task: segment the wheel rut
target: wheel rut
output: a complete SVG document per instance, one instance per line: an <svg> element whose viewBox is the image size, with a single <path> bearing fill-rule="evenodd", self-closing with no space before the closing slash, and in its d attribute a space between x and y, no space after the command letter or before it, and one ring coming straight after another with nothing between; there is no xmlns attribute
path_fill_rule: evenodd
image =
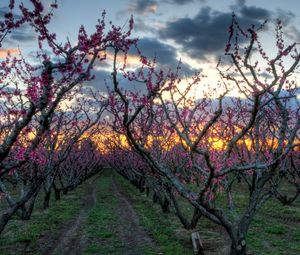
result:
<svg viewBox="0 0 300 255"><path fill-rule="evenodd" d="M144 255L144 248L146 247L154 254L161 254L157 248L157 246L154 241L143 228L143 227L139 225L139 218L133 207L129 197L127 193L119 186L113 175L112 180L112 187L114 196L118 199L118 208L117 212L118 216L118 229L119 237L122 243L122 254L127 255Z"/></svg>
<svg viewBox="0 0 300 255"><path fill-rule="evenodd" d="M96 186L93 182L88 190L87 194L82 200L81 204L82 208L76 219L71 222L64 227L59 231L58 237L55 242L51 245L50 249L49 249L41 254L48 255L67 255L71 254L74 255L78 255L82 254L87 245L87 240L84 232L84 228L86 220L87 215L89 211L96 203Z"/></svg>

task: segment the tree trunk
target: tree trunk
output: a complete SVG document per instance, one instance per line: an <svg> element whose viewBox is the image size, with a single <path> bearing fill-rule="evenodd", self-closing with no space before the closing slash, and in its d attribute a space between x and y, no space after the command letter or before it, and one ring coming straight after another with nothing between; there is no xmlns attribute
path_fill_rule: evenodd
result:
<svg viewBox="0 0 300 255"><path fill-rule="evenodd" d="M3 231L6 225L14 214L18 211L18 209L22 206L34 195L38 188L38 186L37 186L35 187L34 187L19 201L9 208L3 213L2 214L0 218L0 236Z"/></svg>
<svg viewBox="0 0 300 255"><path fill-rule="evenodd" d="M14 214L15 214L19 207L18 205L13 206L15 207L9 208L1 215L0 222L0 234L2 233L6 225Z"/></svg>
<svg viewBox="0 0 300 255"><path fill-rule="evenodd" d="M23 204L20 209L21 209L21 219L24 220L30 220L34 207L37 195L38 195L38 190L32 197L29 201ZM27 204L28 202L28 206Z"/></svg>
<svg viewBox="0 0 300 255"><path fill-rule="evenodd" d="M144 192L145 190L145 180L142 176L139 180L139 188L140 192Z"/></svg>
<svg viewBox="0 0 300 255"><path fill-rule="evenodd" d="M20 208L21 212L21 220L30 220L30 216L31 216L26 209L26 206L24 205Z"/></svg>
<svg viewBox="0 0 300 255"><path fill-rule="evenodd" d="M231 240L230 255L246 255L247 253L246 237L250 224L252 217L248 216L250 215L245 214L242 218L240 222L237 223L226 229L229 236Z"/></svg>
<svg viewBox="0 0 300 255"><path fill-rule="evenodd" d="M154 191L153 195L152 200L154 204L157 203L158 199L158 197L155 191Z"/></svg>
<svg viewBox="0 0 300 255"><path fill-rule="evenodd" d="M43 209L45 210L49 208L50 202L51 192L51 188L50 190L46 192L43 203Z"/></svg>
<svg viewBox="0 0 300 255"><path fill-rule="evenodd" d="M246 238L250 225L255 214L258 208L259 201L261 192L261 188L257 188L252 191L250 198L250 201L247 209L243 215L240 219L239 222L235 222L235 224L230 227L226 229L231 239L231 250L230 254L233 255L246 255L246 246L247 248L246 242ZM260 186L263 187L263 185Z"/></svg>
<svg viewBox="0 0 300 255"><path fill-rule="evenodd" d="M61 190L62 189L60 189L56 186L55 181L54 181L52 185L55 195L55 199L58 200L62 199L61 198L60 194Z"/></svg>
<svg viewBox="0 0 300 255"><path fill-rule="evenodd" d="M230 255L244 255L248 254L246 252L246 240L244 238L240 238L238 241L234 240L232 240L231 248L230 251Z"/></svg>
<svg viewBox="0 0 300 255"><path fill-rule="evenodd" d="M60 200L61 199L60 190L59 189L55 189L55 198L56 200Z"/></svg>
<svg viewBox="0 0 300 255"><path fill-rule="evenodd" d="M163 203L161 205L162 211L165 213L169 213L170 211L169 206L170 204L167 198L164 198Z"/></svg>

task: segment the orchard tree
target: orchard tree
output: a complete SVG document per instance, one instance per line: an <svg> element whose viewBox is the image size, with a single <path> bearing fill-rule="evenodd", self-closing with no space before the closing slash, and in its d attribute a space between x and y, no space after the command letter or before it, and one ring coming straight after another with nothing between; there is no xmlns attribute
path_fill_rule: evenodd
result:
<svg viewBox="0 0 300 255"><path fill-rule="evenodd" d="M44 209L49 208L50 197L52 189L54 189L56 198L60 198L60 193L63 189L64 193L68 189L66 185L62 185L64 179L63 176L68 175L69 177L68 183L78 183L74 188L83 182L83 181L92 176L92 172L96 173L102 170L99 157L100 153L94 143L92 139L96 132L99 132L100 128L98 124L106 105L106 103L101 96L91 92L89 98L87 94L80 95L76 94L76 106L71 106L58 113L57 122L53 123L52 135L47 137L46 144L48 144L43 146L50 149L47 152L48 164L40 171L45 174L45 179L43 183L43 187L45 192L44 203ZM80 176L87 171L91 174L87 175L86 173L80 182L78 180L78 176ZM59 188L55 183L59 177L61 188ZM97 171L94 170L94 165L98 166ZM91 146L84 146L87 142ZM92 160L93 156L96 160ZM70 168L66 166L70 164ZM84 149L88 150L85 153Z"/></svg>
<svg viewBox="0 0 300 255"><path fill-rule="evenodd" d="M62 163L57 170L57 174L55 180L53 184L54 192L55 190L56 199L60 199L60 192L66 193L73 190L78 186L88 179L102 172L106 164L104 157L100 152L99 149L93 140L89 138L87 138L78 143L73 146L67 158Z"/></svg>
<svg viewBox="0 0 300 255"><path fill-rule="evenodd" d="M151 172L151 169L139 154L131 150L127 150L124 152L125 148L120 148L119 144L115 146L114 142L118 140L112 141L110 137L110 139L106 140L106 144L114 144L109 147L109 151L105 157L106 160L109 166L126 179L137 188L141 192L146 192L148 197L152 193L154 203L158 202L163 212L169 212L170 208L170 199L167 199L166 188L161 181L153 176L155 172ZM159 151L158 147L155 151Z"/></svg>
<svg viewBox="0 0 300 255"><path fill-rule="evenodd" d="M284 205L290 205L294 203L299 196L300 194L300 174L299 149L292 152L290 152L290 154L286 159L285 164L289 167L286 167L285 171L281 171L281 177L279 180L284 183L285 182L289 185L293 187L295 189L291 190L289 188L288 193L286 190L278 188L275 191L275 195L278 200Z"/></svg>
<svg viewBox="0 0 300 255"><path fill-rule="evenodd" d="M92 69L95 64L106 60L106 50L112 47L125 51L134 42L130 38L133 20L130 20L130 27L128 31L124 31L121 27L111 26L107 29L104 21L105 11L95 26L95 31L88 36L84 26L79 27L77 41L73 44L68 40L59 43L56 38L56 34L49 31L48 26L53 15L53 10L57 8L57 2L53 2L48 13L40 0L31 0L26 5L22 3L16 8L14 1L10 0L8 10L0 24L0 39L3 46L5 42L5 37L25 24L31 28L37 39L36 54L36 59L39 64L33 64L22 55L14 56L8 54L7 58L0 63L0 93L1 97L0 108L1 121L0 126L1 133L0 150L0 186L1 198L6 197L9 201L8 192L3 184L13 178L9 177L23 170L25 165L35 172L35 166L39 169L43 168L44 160L36 160L44 157L45 150L37 150L43 146L44 138L51 135L50 124L55 122L55 114L67 101L71 102L81 86L93 79ZM9 220L27 201L35 196L40 188L41 180L36 179L16 203L9 203L9 207L1 213L0 224L0 234Z"/></svg>
<svg viewBox="0 0 300 255"><path fill-rule="evenodd" d="M203 77L197 73L187 85L183 85L179 73L179 67L175 72L159 70L155 65L155 60L151 61L141 54L141 67L136 72L128 71L118 64L116 60L120 50L115 48L114 72L112 74L113 88L110 92L110 111L115 118L111 123L113 130L120 134L125 135L132 150L139 155L147 165L144 169L146 175L156 178L161 187L167 187L170 201L178 194L195 208L190 221L183 215L182 208L176 207L177 214L186 228L195 228L200 217L205 217L225 229L231 241L230 254L246 254L247 246L246 237L251 223L258 209L270 198L279 194L279 187L287 176L297 176L297 170L294 157L299 154L299 131L300 123L298 95L299 91L296 80L296 71L299 66L300 56L296 43L285 45L280 21L276 27L276 55L272 56L264 50L259 38L260 31L265 26L257 27L253 26L244 32L234 16L229 31L229 39L224 53L232 64L224 69L221 62L217 65L220 75L219 87L224 91L215 104L209 97L217 92L214 90L206 91L207 97L195 99L190 96L193 88L199 86ZM172 148L157 146L153 149L148 142L159 136L162 129L170 131L178 141ZM147 90L145 95L124 90L118 77L119 72L129 80L144 83ZM244 186L248 187L248 201L242 209L234 199L234 192L245 192ZM233 89L239 90L240 98L228 99L227 94ZM227 206L223 207L222 194L227 196ZM124 157L130 152L123 149Z"/></svg>

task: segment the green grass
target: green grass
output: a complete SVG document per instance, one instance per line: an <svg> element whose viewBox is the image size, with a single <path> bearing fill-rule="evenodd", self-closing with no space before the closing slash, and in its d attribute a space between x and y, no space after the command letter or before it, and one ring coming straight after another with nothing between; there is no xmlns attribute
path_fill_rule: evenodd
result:
<svg viewBox="0 0 300 255"><path fill-rule="evenodd" d="M119 201L116 197L112 196L111 183L111 174L106 172L99 180L99 191L97 194L97 206L91 210L88 220L86 229L90 239L98 240L96 238L107 239L102 244L92 243L85 252L85 254L121 254L122 246L121 242L118 238L117 228L118 230L118 218L115 213L117 209ZM137 191L134 187L121 177L115 176L118 183L130 198L134 208L140 219L140 223L148 233L157 243L162 253L166 255L171 254L177 255L188 254L186 255L193 254L189 248L185 248L177 237L175 232L179 226L172 224L173 219L166 215L161 216L161 214L157 209L153 208L152 202L142 194ZM157 251L153 251L152 247L145 245L141 248L144 255L152 255L157 254Z"/></svg>
<svg viewBox="0 0 300 255"><path fill-rule="evenodd" d="M29 221L23 221L16 219L11 220L6 227L0 239L0 255L10 254L24 254L24 252L30 252L30 254L38 254L38 252L35 248L37 240L45 234L51 233L56 236L58 230L65 224L75 218L79 213L81 205L81 198L86 192L86 186L80 186L74 191L70 192L66 195L62 196L62 200L56 201L52 200L49 209L44 211L40 210L42 203L42 197L38 197L35 209Z"/></svg>
<svg viewBox="0 0 300 255"><path fill-rule="evenodd" d="M46 240L48 235L57 236L62 227L76 219L81 210L82 199L90 190L92 179L82 185L75 190L63 196L60 201L51 200L50 208L45 211L40 210L42 203L42 197L39 197L31 220L27 221L11 220L0 239L0 254L25 254L39 254L37 244L42 238ZM251 252L261 255L293 255L300 254L300 203L299 198L293 206L283 206L275 200L271 200L264 205L256 216L250 228L247 238L248 246ZM92 185L97 185L96 204L87 210L84 220L86 225L79 232L86 236L86 248L83 253L87 255L94 254L122 254L122 244L120 237L119 217L117 212L120 201L113 195L112 184L112 174L106 170ZM191 242L191 232L184 229L176 216L172 213L162 213L160 207L152 204L152 199L141 193L122 177L116 175L115 177L122 190L128 195L134 209L139 216L140 224L155 241L158 249L165 255L171 254L186 255L193 254ZM224 232L214 224L203 218L199 223L195 231L199 231L206 251L213 251L218 246L224 245ZM238 211L247 203L247 197L240 192L235 197L239 204ZM185 214L191 215L193 208L186 203L183 199L179 199L179 203L184 209ZM153 255L158 253L146 245L142 248L145 255ZM219 195L219 203L225 203L224 196Z"/></svg>
<svg viewBox="0 0 300 255"><path fill-rule="evenodd" d="M88 243L84 254L119 254L120 243L113 229L117 221L114 211L117 207L116 198L112 197L110 188L111 184L111 177L104 174L101 178L97 179L95 183L91 184L93 180L89 180L84 184L80 186L75 190L63 196L60 201L51 200L50 207L46 212L39 209L42 207L42 193L37 202L36 207L30 221L23 221L15 219L9 222L3 234L0 239L0 255L23 254L39 254L37 243L44 236L52 235L57 238L63 226L66 226L79 216L82 206L82 198L90 192L90 185L97 185L96 203L93 207L89 209L85 218L85 228L80 230L80 234L85 235ZM45 241L47 242L47 237Z"/></svg>
<svg viewBox="0 0 300 255"><path fill-rule="evenodd" d="M112 194L111 185L111 180L110 175L108 175L106 171L97 181L97 185L96 204L89 212L87 218L85 229L86 235L89 241L89 245L84 252L84 254L120 254L120 241L116 232L116 227L117 217L115 211L117 207L117 201L115 197L110 194Z"/></svg>
<svg viewBox="0 0 300 255"><path fill-rule="evenodd" d="M145 228L158 244L162 253L166 255L178 255L187 254L185 255L193 254L191 245L190 236L190 232L183 229L175 216L171 214L162 213L160 209L157 205L153 205L152 201L143 193L141 193L133 186L122 177L119 176L116 178L118 182L129 195L132 201L134 209L135 209L139 216L141 225ZM149 250L144 254L153 254Z"/></svg>
<svg viewBox="0 0 300 255"><path fill-rule="evenodd" d="M265 204L257 214L250 228L248 236L248 243L251 250L258 254L266 255L270 254L275 255L293 255L300 254L300 247L299 243L300 237L300 200L296 201L295 206L283 206L276 200L270 200Z"/></svg>
<svg viewBox="0 0 300 255"><path fill-rule="evenodd" d="M293 206L282 206L276 199L270 199L258 212L253 221L246 239L248 247L253 254L262 255L295 255L300 254L300 200L298 199ZM133 199L133 205L142 217L142 223L150 232L158 242L164 254L192 254L191 249L190 232L183 229L178 220L173 214L162 214L157 206L153 206L150 198L148 198L142 193L138 191L121 177L117 178L121 184L131 195ZM205 219L201 219L198 224L197 229L200 233L205 249L212 251L216 246L224 244L224 232L213 223ZM237 213L242 212L243 208L247 203L248 200L247 193L235 193L235 200L238 204ZM186 215L191 215L192 209L183 199L178 199ZM225 196L219 195L218 203L225 205Z"/></svg>

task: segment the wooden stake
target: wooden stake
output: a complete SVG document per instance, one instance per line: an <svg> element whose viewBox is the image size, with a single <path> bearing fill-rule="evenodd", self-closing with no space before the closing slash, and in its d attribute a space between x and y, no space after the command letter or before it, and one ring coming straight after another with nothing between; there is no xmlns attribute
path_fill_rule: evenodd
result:
<svg viewBox="0 0 300 255"><path fill-rule="evenodd" d="M191 235L191 237L192 241L195 254L200 255L204 255L204 250L203 245L201 241L199 232L193 232Z"/></svg>

